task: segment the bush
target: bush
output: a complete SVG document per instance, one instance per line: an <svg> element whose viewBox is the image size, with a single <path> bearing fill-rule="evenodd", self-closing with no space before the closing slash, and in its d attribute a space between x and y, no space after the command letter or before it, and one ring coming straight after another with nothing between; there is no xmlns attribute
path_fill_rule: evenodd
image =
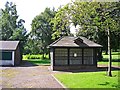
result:
<svg viewBox="0 0 120 90"><path fill-rule="evenodd" d="M38 54L40 55L33 55L27 54L29 55L24 55L25 59L43 59L42 55ZM49 57L49 55L45 55L45 59L48 59Z"/></svg>

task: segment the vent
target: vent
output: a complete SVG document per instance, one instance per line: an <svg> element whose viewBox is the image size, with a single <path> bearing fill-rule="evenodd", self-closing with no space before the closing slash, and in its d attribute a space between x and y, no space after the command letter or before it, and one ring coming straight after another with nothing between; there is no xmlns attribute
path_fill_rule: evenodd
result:
<svg viewBox="0 0 120 90"><path fill-rule="evenodd" d="M78 37L79 38L77 38L73 41L77 44L83 43L83 40L82 39Z"/></svg>

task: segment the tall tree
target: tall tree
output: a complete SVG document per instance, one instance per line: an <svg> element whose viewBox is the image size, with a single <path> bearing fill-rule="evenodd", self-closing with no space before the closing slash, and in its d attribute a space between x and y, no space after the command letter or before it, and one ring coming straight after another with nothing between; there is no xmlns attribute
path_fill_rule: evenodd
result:
<svg viewBox="0 0 120 90"><path fill-rule="evenodd" d="M108 40L108 45L109 61L108 72L108 76L112 76L111 71L111 48L110 44L111 45L110 41L111 35L110 37L111 32L115 30L119 30L119 24L117 18L119 19L118 16L119 14L116 14L115 15L115 11L117 11L117 13L119 12L119 6L118 8L117 3L111 2L107 3L109 2L99 3L101 2L81 2L77 1L79 2L73 2L73 5L71 10L74 10L76 14L74 14L72 15L73 21L74 22L80 25L82 29L85 29L87 31L91 29L97 32L98 32L97 34L101 31L99 30L102 30L108 33L107 35L108 39L107 42ZM92 28L97 27L97 31Z"/></svg>
<svg viewBox="0 0 120 90"><path fill-rule="evenodd" d="M68 4L63 7L59 8L53 20L52 19L53 26L53 30L52 39L55 40L62 36L66 36L70 35L70 23L69 19L70 21L69 17L70 19L69 14L69 9L68 11L69 7L68 9L69 5Z"/></svg>
<svg viewBox="0 0 120 90"><path fill-rule="evenodd" d="M25 21L22 19L18 19L19 16L17 14L16 5L11 2L6 2L5 7L5 9L1 9L0 20L0 37L1 35L0 39L3 40L18 40L22 42L20 42L21 46L21 52L23 52L23 48L25 47L23 47L26 41L27 36L28 38L27 32L24 26Z"/></svg>
<svg viewBox="0 0 120 90"><path fill-rule="evenodd" d="M35 17L32 21L32 25L31 23L32 29L31 34L31 38L35 41L34 44L36 44L37 48L38 47L40 48L38 50L41 52L38 52L43 54L43 58L44 58L44 54L47 53L48 53L48 51L47 47L52 41L51 37L52 39L52 25L51 21L54 17L56 12L55 12L54 8L52 11L50 8L46 8L44 12L43 12L39 15Z"/></svg>
<svg viewBox="0 0 120 90"><path fill-rule="evenodd" d="M108 39L105 41L108 41L108 47L109 59L108 72L108 76L112 76L111 71L111 42L110 42L112 37L111 36L111 32L117 31L118 34L119 32L119 23L120 3L118 2L81 2L76 0L76 1L71 3L68 8L70 9L66 9L66 13L70 15L70 20L74 25L75 26L79 25L80 27L81 32L86 32L82 34L85 34L87 31L87 35L88 33L91 38L91 35L94 39L97 38L97 40L100 40L102 36L101 33L102 32L104 31L106 34L104 35L106 35ZM68 12L70 13L67 13ZM61 13L60 14L61 16Z"/></svg>

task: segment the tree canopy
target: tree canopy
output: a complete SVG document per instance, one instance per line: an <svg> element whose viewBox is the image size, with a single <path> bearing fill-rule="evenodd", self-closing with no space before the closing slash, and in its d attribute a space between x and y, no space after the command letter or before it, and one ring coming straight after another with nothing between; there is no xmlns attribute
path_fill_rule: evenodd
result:
<svg viewBox="0 0 120 90"><path fill-rule="evenodd" d="M51 37L52 39L52 33L53 33L52 29L52 25L53 25L51 22L54 17L56 12L55 12L54 8L52 11L50 8L46 8L44 11L44 12L41 13L32 20L32 25L31 23L32 29L31 33L30 36L31 34L31 39L35 41L33 41L34 43L36 48L38 48L39 52L40 53L44 53L42 54L47 53L48 53L47 49L48 51L47 47L52 41Z"/></svg>
<svg viewBox="0 0 120 90"><path fill-rule="evenodd" d="M78 36L80 35L90 38L88 39L93 39L94 41L103 45L104 47L105 45L106 52L108 49L109 57L109 62L108 75L111 76L111 42L111 40L114 44L112 48L118 48L119 42L116 41L119 40L120 26L119 28L120 12L120 2L82 2L77 0L75 1L71 1L73 2L66 5L66 6L60 9L57 13L55 18L54 25L55 29L57 29L55 33L59 36L59 35L63 29L62 28L63 26L61 25L63 24L67 24L65 26L70 26L69 21L71 24L72 22L75 27L78 25L79 25L79 29L77 34ZM58 22L61 22L62 20L62 24ZM113 33L113 34L110 33L114 32ZM115 37L117 38L114 38Z"/></svg>
<svg viewBox="0 0 120 90"><path fill-rule="evenodd" d="M22 42L20 42L21 44L21 48L22 46L21 51L22 50L21 52L23 52L24 47L23 46L24 46L28 36L27 33L27 32L24 26L25 21L23 19L19 19L19 15L18 17L17 12L16 5L11 2L6 2L5 7L5 9L1 9L0 12L0 37L1 35L0 40L18 40Z"/></svg>
<svg viewBox="0 0 120 90"><path fill-rule="evenodd" d="M55 16L51 22L53 23L53 30L52 39L55 40L62 36L66 36L70 35L70 26L69 15L68 11L69 13L68 8L68 4L63 7L60 7L55 15Z"/></svg>

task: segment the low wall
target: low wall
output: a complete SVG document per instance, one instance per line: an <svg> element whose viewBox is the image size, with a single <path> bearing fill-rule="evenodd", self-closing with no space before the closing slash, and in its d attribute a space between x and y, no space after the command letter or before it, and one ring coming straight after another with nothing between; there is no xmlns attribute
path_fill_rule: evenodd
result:
<svg viewBox="0 0 120 90"><path fill-rule="evenodd" d="M74 71L72 70L85 71L90 71L97 70L97 66L92 66L94 65L90 66L54 66L50 68L54 71L58 70L59 71L72 71L70 70Z"/></svg>

